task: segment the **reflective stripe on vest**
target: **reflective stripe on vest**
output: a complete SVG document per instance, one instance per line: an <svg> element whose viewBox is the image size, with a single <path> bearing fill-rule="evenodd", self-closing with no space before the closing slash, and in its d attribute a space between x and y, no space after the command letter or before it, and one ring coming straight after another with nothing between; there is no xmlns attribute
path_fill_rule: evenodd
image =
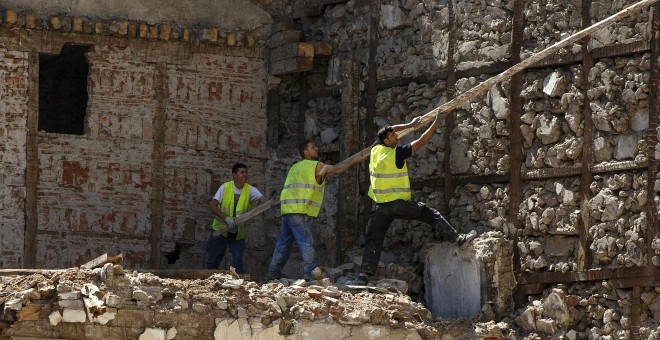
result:
<svg viewBox="0 0 660 340"><path fill-rule="evenodd" d="M224 190L222 199L218 207L224 214L230 217L238 217L251 209L253 205L250 199L250 190L252 186L246 183L244 184L237 204L235 204L234 186L232 181L223 184L224 186ZM245 235L245 226L239 224L236 240L244 239ZM222 225L226 225L225 221L215 218L212 226L214 230L218 230ZM227 238L227 232L222 235Z"/></svg>
<svg viewBox="0 0 660 340"><path fill-rule="evenodd" d="M370 186L368 194L376 203L383 203L401 199L411 201L411 193L407 165L404 160L404 167L400 169L396 167L396 149L379 144L372 148L371 153L369 166L370 176Z"/></svg>
<svg viewBox="0 0 660 340"><path fill-rule="evenodd" d="M281 214L304 214L313 217L317 217L319 213L323 200L325 181L321 184L317 183L315 174L318 161L306 160L302 160L293 165L289 171L282 191L280 196Z"/></svg>

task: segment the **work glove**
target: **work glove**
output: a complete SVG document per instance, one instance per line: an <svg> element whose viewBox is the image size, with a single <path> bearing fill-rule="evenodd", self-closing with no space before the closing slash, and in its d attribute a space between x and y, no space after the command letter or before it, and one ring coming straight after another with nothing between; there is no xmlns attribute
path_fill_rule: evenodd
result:
<svg viewBox="0 0 660 340"><path fill-rule="evenodd" d="M235 219L233 217L229 217L225 218L226 225L231 229L237 228L236 227Z"/></svg>

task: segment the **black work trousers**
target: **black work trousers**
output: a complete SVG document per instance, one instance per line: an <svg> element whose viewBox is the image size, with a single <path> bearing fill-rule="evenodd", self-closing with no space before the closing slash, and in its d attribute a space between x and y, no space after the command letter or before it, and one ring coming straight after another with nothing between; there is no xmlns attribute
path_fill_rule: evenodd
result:
<svg viewBox="0 0 660 340"><path fill-rule="evenodd" d="M366 229L366 241L362 259L361 272L366 274L375 275L382 250L383 244L386 234L394 219L415 220L425 222L432 226L437 236L441 238L443 241L454 242L459 236L456 231L437 210L429 207L424 203L407 201L399 199L394 201L376 204Z"/></svg>

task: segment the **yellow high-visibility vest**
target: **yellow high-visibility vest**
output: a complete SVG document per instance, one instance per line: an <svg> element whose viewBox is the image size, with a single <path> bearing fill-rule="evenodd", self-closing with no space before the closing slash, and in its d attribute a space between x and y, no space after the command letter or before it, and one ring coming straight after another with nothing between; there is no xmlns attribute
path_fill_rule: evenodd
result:
<svg viewBox="0 0 660 340"><path fill-rule="evenodd" d="M315 174L318 161L306 160L302 160L293 165L289 171L282 191L280 196L281 214L304 214L313 217L317 217L319 213L323 200L325 181L321 184L317 183Z"/></svg>
<svg viewBox="0 0 660 340"><path fill-rule="evenodd" d="M233 181L223 183L224 187L224 190L222 199L218 207L224 214L230 217L238 217L245 213L254 206L250 200L250 190L252 186L246 183L244 184L237 204L235 204L234 187ZM245 235L245 226L239 225L236 240L244 239ZM215 217L212 226L214 230L218 230L221 225L225 225L227 223ZM227 232L222 235L227 238Z"/></svg>
<svg viewBox="0 0 660 340"><path fill-rule="evenodd" d="M370 186L368 194L376 203L383 203L401 199L408 201L412 200L407 165L404 160L404 166L400 170L396 165L395 148L388 147L380 144L373 147L371 152L369 168L370 174Z"/></svg>

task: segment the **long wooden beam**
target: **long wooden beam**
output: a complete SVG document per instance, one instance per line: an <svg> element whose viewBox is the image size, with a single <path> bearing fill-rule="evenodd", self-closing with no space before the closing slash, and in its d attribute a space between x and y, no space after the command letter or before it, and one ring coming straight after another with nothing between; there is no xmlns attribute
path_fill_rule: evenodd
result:
<svg viewBox="0 0 660 340"><path fill-rule="evenodd" d="M643 0L630 6L599 22L587 27L518 63L498 75L492 77L446 103L430 111L422 116L422 123L424 124L397 132L400 138L416 130L433 121L438 114L445 115L453 110L462 106L478 96L483 94L495 85L507 80L521 71L537 63L547 57L552 55L561 49L574 43L586 37L599 30L604 28L621 19L645 9L659 0ZM370 155L371 146L370 146L339 163L338 165L353 164L360 162L366 159Z"/></svg>

